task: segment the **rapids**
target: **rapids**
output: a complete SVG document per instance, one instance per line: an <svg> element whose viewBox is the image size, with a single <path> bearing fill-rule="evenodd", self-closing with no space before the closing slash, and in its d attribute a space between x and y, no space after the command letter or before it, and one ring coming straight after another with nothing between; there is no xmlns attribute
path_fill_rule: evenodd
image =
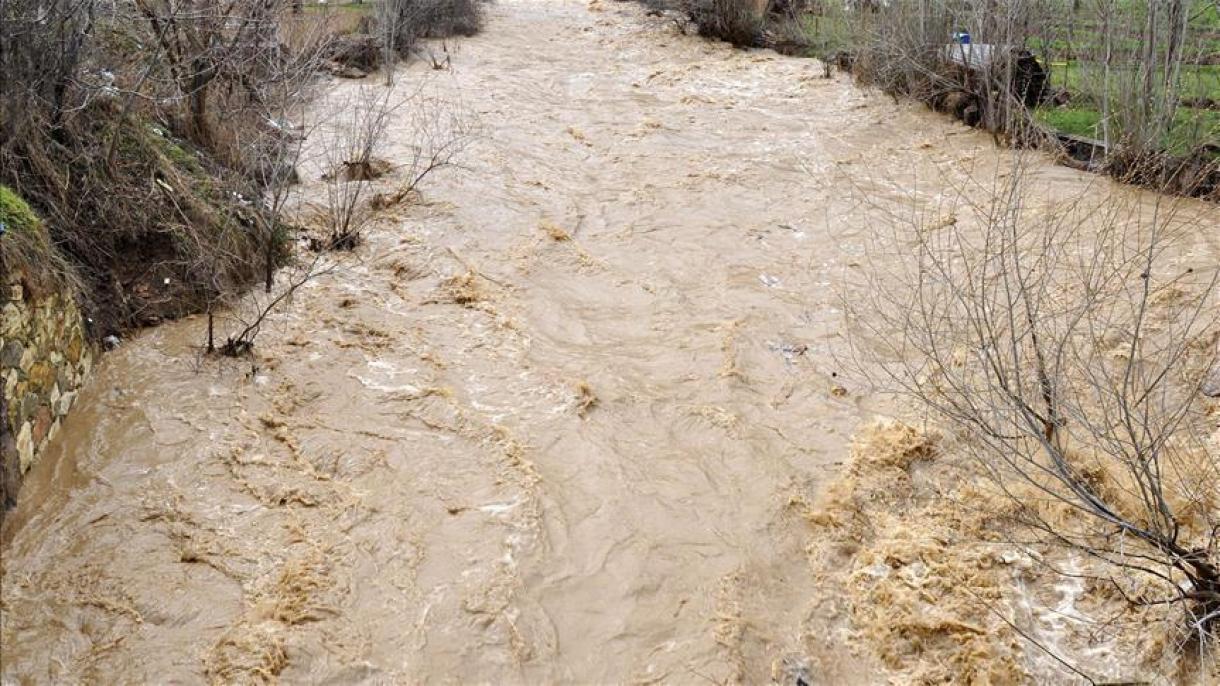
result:
<svg viewBox="0 0 1220 686"><path fill-rule="evenodd" d="M826 599L806 560L809 528L787 505L793 497L814 499L845 458L851 434L877 403L835 360L843 328L841 276L859 268L872 225L857 201L949 192L939 181L1004 157L988 137L935 114L856 88L845 75L823 80L819 63L689 38L632 3L499 0L482 35L448 44L453 66L437 75L417 64L399 78L423 78L479 118L480 135L457 169L444 170L424 185L421 200L381 216L351 263L307 285L259 337L255 365L198 359L204 321L194 317L148 330L106 356L50 452L32 471L3 532L3 683L188 683L269 678L312 683L782 682L871 683L872 663L844 652L841 625L816 610ZM1132 192L1045 160L1032 173L1056 188ZM395 120L385 158L408 156L409 122ZM1216 255L1214 231L1199 244Z"/></svg>

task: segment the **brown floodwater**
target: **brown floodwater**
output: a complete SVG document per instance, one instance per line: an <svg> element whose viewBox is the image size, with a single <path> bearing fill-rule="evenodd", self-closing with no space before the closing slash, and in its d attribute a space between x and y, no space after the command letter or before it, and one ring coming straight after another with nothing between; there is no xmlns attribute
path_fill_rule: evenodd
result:
<svg viewBox="0 0 1220 686"><path fill-rule="evenodd" d="M407 68L399 81L419 81L478 120L479 135L460 162L427 180L420 201L381 214L353 258L306 286L261 332L254 363L199 359L204 323L197 317L145 331L106 356L49 453L32 471L3 532L3 683L187 683L268 679L315 683L770 682L871 683L874 664L844 652L843 625L820 613L826 591L808 569L809 525L786 506L794 497L815 498L846 458L851 433L876 407L865 387L840 367L843 289L878 229L860 203L936 199L968 188L972 172L1006 159L989 137L917 108L857 88L844 76L823 80L819 63L689 38L633 4L500 0L481 35L449 44L451 69ZM1055 192L1134 193L1040 158L1030 173ZM410 118L391 121L389 160L409 157ZM1217 232L1206 231L1194 247L1215 262Z"/></svg>

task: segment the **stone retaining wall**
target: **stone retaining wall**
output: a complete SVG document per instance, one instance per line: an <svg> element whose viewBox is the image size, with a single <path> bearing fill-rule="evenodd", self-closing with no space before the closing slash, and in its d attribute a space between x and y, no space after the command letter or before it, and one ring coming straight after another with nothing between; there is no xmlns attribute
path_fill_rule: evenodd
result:
<svg viewBox="0 0 1220 686"><path fill-rule="evenodd" d="M3 385L0 401L0 515L14 504L16 493L24 476L57 432L91 370L93 352L87 341L81 314L70 294L65 292L33 293L22 285L22 273L8 275L0 285L0 379Z"/></svg>

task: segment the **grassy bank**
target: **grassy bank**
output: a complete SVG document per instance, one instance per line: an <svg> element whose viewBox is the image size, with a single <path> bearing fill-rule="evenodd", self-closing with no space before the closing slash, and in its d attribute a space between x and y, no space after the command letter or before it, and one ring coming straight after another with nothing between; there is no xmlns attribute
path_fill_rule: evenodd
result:
<svg viewBox="0 0 1220 686"><path fill-rule="evenodd" d="M51 243L49 234L43 222L21 196L7 186L0 184L0 238L3 248L0 252L0 272L7 274L20 272L25 274L32 290L67 279L70 285L73 272L69 269Z"/></svg>
<svg viewBox="0 0 1220 686"><path fill-rule="evenodd" d="M1214 197L1220 192L1220 14L1214 3L1186 0L1147 3L1118 0L1103 2L1005 0L995 3L920 2L897 0L887 3L808 2L803 7L800 23L813 54L850 65L857 79L895 95L914 98L949 111L1025 146L1049 140L1041 131L1098 140L1097 149L1110 151L1099 167L1122 178L1135 178L1168 191ZM945 49L963 32L989 52L986 63L964 65L945 58ZM1022 70L1035 59L1046 80L1031 96ZM1191 168L1189 179L1173 170Z"/></svg>
<svg viewBox="0 0 1220 686"><path fill-rule="evenodd" d="M1173 122L1161 143L1161 149L1169 154L1179 156L1191 154L1200 142L1220 142L1220 110L1194 110L1184 109L1176 112ZM1055 132L1099 140L1104 137L1103 114L1096 108L1084 106L1038 108L1035 112L1036 120Z"/></svg>

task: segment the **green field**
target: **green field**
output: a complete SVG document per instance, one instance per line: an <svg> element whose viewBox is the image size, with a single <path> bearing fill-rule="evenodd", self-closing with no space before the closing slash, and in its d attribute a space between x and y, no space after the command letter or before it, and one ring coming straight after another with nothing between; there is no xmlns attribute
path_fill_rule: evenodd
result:
<svg viewBox="0 0 1220 686"><path fill-rule="evenodd" d="M1188 153L1204 142L1220 142L1220 111L1210 110L1196 110L1183 108L1178 110L1173 125L1162 146L1167 152L1180 155ZM1103 134L1101 125L1102 115L1098 110L1085 107L1065 107L1061 108L1042 108L1035 113L1035 119L1052 129L1064 133L1088 138L1101 139Z"/></svg>
<svg viewBox="0 0 1220 686"><path fill-rule="evenodd" d="M1101 62L1107 47L1104 39L1106 20L1098 14L1100 5L1061 0L1050 3L1045 24L1033 26L1027 46L1048 66L1051 87L1068 92L1068 104L1063 107L1045 106L1035 113L1036 119L1052 130L1092 138L1101 138L1102 105L1108 98L1112 111L1128 110L1127 122L1137 120L1132 105L1138 93L1147 92L1144 73L1139 71L1144 45L1141 38L1150 5L1139 0L1116 0L1109 22L1111 66L1107 83ZM1176 97L1177 107L1172 126L1161 142L1162 149L1175 154L1186 154L1202 145L1220 143L1220 113L1213 104L1220 101L1220 2L1193 2L1182 49L1184 62L1172 78ZM814 56L831 56L838 50L865 43L878 35L868 24L877 17L844 10L841 3L815 3L822 13L803 16L801 24ZM1150 74L1151 92L1164 92L1164 72ZM1112 139L1122 136L1116 125L1110 131ZM986 42L986 36L976 36L976 42Z"/></svg>
<svg viewBox="0 0 1220 686"><path fill-rule="evenodd" d="M1101 64L1074 61L1070 62L1051 62L1048 66L1052 86L1066 89L1075 97L1083 96L1096 102L1102 89L1103 79L1103 69ZM1178 76L1180 100L1209 99L1220 103L1220 65L1188 65L1183 65ZM1140 77L1131 68L1113 70L1111 77L1114 82L1132 81ZM1159 82L1161 78L1158 73L1153 79Z"/></svg>
<svg viewBox="0 0 1220 686"><path fill-rule="evenodd" d="M1070 103L1063 108L1043 107L1036 114L1036 118L1050 128L1065 133L1092 138L1102 138L1101 109L1104 78L1100 65L1071 62L1048 65L1052 87L1066 89L1070 95ZM1186 154L1201 145L1220 143L1220 110L1203 108L1178 107L1173 123L1162 144L1166 151L1175 154ZM1179 101L1188 103L1201 101L1220 102L1220 65L1183 65L1179 78ZM1119 101L1127 90L1141 77L1137 72L1119 70L1111 74L1111 103ZM1160 79L1154 75L1154 82Z"/></svg>

